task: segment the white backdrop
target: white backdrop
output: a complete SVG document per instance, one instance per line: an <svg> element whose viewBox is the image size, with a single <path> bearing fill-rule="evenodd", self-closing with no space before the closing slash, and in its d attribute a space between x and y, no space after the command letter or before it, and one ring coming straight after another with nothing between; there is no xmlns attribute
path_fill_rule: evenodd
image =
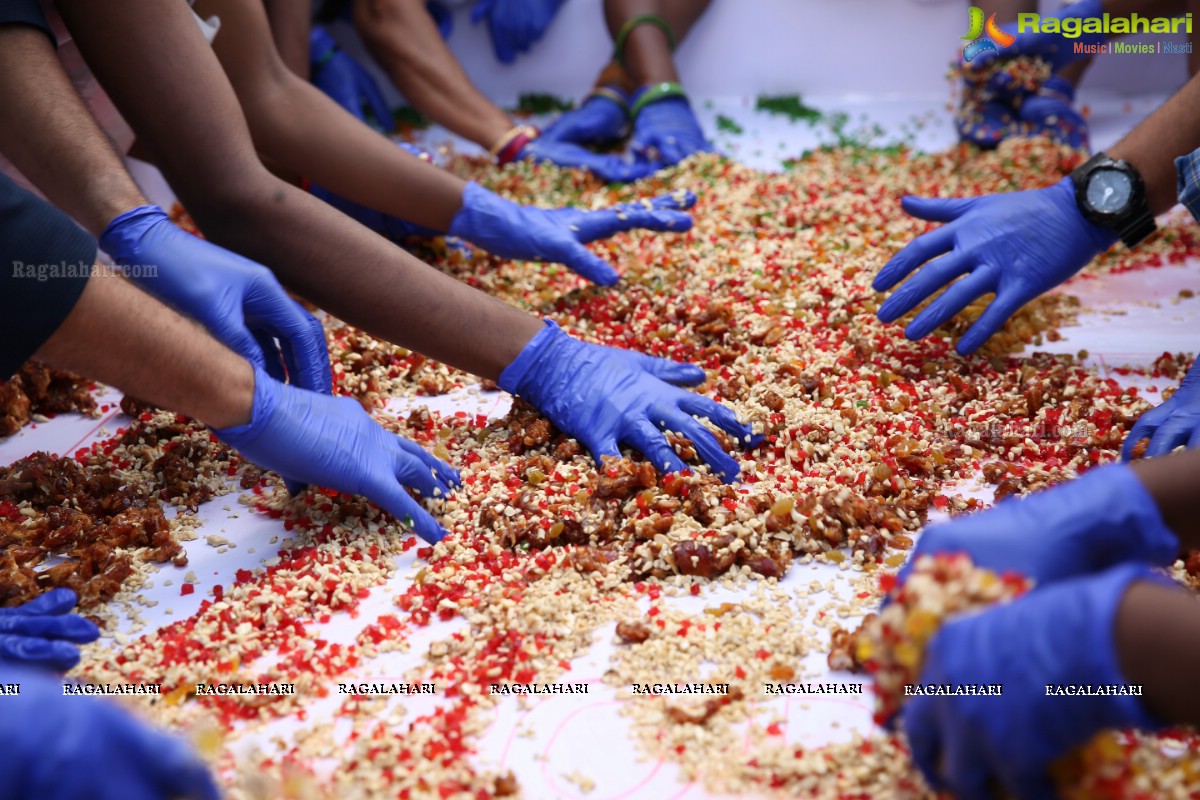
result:
<svg viewBox="0 0 1200 800"><path fill-rule="evenodd" d="M949 63L956 57L967 22L967 0L714 0L711 7L679 49L677 61L684 84L695 97L713 97L800 93L814 99L852 95L947 95L945 76ZM579 97L590 88L595 74L611 54L611 41L602 19L602 0L567 0L545 37L511 67L495 61L486 27L470 24L469 6L458 9L450 45L478 87L502 104L512 103L522 91L547 92L566 97ZM1170 91L1186 79L1186 57L1153 57L1102 56L1084 81L1085 89L1123 94ZM361 54L349 25L338 24L335 33L350 51ZM975 0L987 12L987 0ZM1059 3L1042 3L1048 10Z"/></svg>

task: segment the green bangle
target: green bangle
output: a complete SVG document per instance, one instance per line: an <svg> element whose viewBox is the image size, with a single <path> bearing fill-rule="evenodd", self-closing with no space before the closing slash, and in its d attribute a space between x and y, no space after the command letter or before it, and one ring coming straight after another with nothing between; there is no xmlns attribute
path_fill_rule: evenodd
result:
<svg viewBox="0 0 1200 800"><path fill-rule="evenodd" d="M624 60L624 49L627 38L634 29L645 24L651 24L661 29L667 38L670 52L674 53L676 46L676 39L673 31L667 20L657 14L643 14L632 18L622 25L615 39L614 58L622 67L626 66Z"/></svg>
<svg viewBox="0 0 1200 800"><path fill-rule="evenodd" d="M677 82L662 82L645 88L634 102L630 112L630 118L636 119L641 110L649 104L668 97L682 97L686 99L687 95L685 89Z"/></svg>

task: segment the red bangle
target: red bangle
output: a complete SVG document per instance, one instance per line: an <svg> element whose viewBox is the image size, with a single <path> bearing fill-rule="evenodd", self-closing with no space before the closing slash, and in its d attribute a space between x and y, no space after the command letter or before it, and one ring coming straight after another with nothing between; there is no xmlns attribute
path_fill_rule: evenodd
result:
<svg viewBox="0 0 1200 800"><path fill-rule="evenodd" d="M496 155L497 164L502 165L509 164L516 160L521 152L526 146L540 135L540 131L536 128L531 126L525 126L506 143Z"/></svg>

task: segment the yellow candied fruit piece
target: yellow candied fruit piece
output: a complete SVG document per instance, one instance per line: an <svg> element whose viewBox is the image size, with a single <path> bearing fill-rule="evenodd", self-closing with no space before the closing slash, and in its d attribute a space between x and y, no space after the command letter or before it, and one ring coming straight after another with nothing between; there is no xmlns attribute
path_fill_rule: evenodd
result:
<svg viewBox="0 0 1200 800"><path fill-rule="evenodd" d="M439 443L433 449L433 454L438 458L444 461L448 461L450 457L450 454L448 450L444 445Z"/></svg>
<svg viewBox="0 0 1200 800"><path fill-rule="evenodd" d="M546 480L546 476L544 472L536 468L530 468L528 471L526 476L529 483L535 485L539 484Z"/></svg>
<svg viewBox="0 0 1200 800"><path fill-rule="evenodd" d="M566 526L561 522L556 522L551 527L547 533L547 538L551 540L557 539L561 534Z"/></svg>
<svg viewBox="0 0 1200 800"><path fill-rule="evenodd" d="M875 649L874 643L866 638L861 637L856 640L855 654L858 661L865 662L869 660L873 657Z"/></svg>
<svg viewBox="0 0 1200 800"><path fill-rule="evenodd" d="M845 559L845 554L839 551L830 551L824 554L824 555L827 560L835 563L842 563Z"/></svg>
<svg viewBox="0 0 1200 800"><path fill-rule="evenodd" d="M794 507L795 501L793 497L788 496L780 499L771 507L771 513L773 516L780 517L790 514Z"/></svg>
<svg viewBox="0 0 1200 800"><path fill-rule="evenodd" d="M189 697L192 693L194 686L182 685L164 695L164 702L169 705L177 705Z"/></svg>
<svg viewBox="0 0 1200 800"><path fill-rule="evenodd" d="M937 629L939 622L938 617L930 611L918 609L912 612L905 621L905 630L907 634L920 642L927 641Z"/></svg>
<svg viewBox="0 0 1200 800"><path fill-rule="evenodd" d="M886 556L884 560L886 565L890 567L897 567L903 564L907 557L907 553L895 553L888 556Z"/></svg>
<svg viewBox="0 0 1200 800"><path fill-rule="evenodd" d="M904 641L897 644L894 650L894 656L897 663L903 667L910 670L915 670L919 665L921 657L921 648L913 642Z"/></svg>

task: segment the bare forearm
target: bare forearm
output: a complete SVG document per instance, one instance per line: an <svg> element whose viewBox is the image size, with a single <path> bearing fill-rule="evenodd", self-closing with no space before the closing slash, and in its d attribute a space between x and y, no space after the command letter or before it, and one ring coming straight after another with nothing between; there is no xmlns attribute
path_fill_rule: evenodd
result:
<svg viewBox="0 0 1200 800"><path fill-rule="evenodd" d="M514 124L510 117L475 87L443 40L423 0L355 0L353 11L355 24L366 47L416 109L447 129L485 148L491 148Z"/></svg>
<svg viewBox="0 0 1200 800"><path fill-rule="evenodd" d="M79 373L116 387L124 392L220 428L244 424L250 420L255 375L249 363L212 338L195 323L186 319L123 280L115 277L93 277L58 331L37 351L37 358L53 366Z"/></svg>
<svg viewBox="0 0 1200 800"><path fill-rule="evenodd" d="M1189 450L1162 457L1135 461L1132 468L1155 501L1166 524L1180 538L1181 552L1200 548L1200 454L1200 450Z"/></svg>
<svg viewBox="0 0 1200 800"><path fill-rule="evenodd" d="M224 23L213 47L237 94L257 149L270 163L294 174L306 176L321 186L362 205L444 232L461 206L464 181L400 149L345 111L319 90L289 72L273 47L264 12L258 5L237 0L204 0L196 5L202 14L219 16Z"/></svg>
<svg viewBox="0 0 1200 800"><path fill-rule="evenodd" d="M119 109L145 143L182 200L210 239L271 268L286 285L334 314L378 336L483 377L495 379L541 328L537 319L439 273L322 202L270 175L259 161L233 91L184 3L158 0L113 0L102 5L84 0L59 0L60 9L78 44Z"/></svg>
<svg viewBox="0 0 1200 800"><path fill-rule="evenodd" d="M295 75L306 81L309 79L310 57L309 37L311 30L312 3L307 0L265 0L265 7L270 23L271 34L284 65Z"/></svg>
<svg viewBox="0 0 1200 800"><path fill-rule="evenodd" d="M1175 158L1200 148L1200 76L1195 76L1178 92L1108 151L1110 156L1128 161L1136 167L1146 184L1147 197L1151 211L1158 215L1177 203L1177 177L1174 162Z"/></svg>
<svg viewBox="0 0 1200 800"><path fill-rule="evenodd" d="M0 150L53 202L97 236L113 218L146 202L108 138L99 128L63 70L50 40L41 32L25 25L0 25L0 104L8 123L0 125Z"/></svg>
<svg viewBox="0 0 1200 800"><path fill-rule="evenodd" d="M642 85L667 81L677 82L678 78L670 48L670 41L664 31L654 25L640 25L632 30L626 38L623 50L625 67L636 84ZM671 27L677 45L682 42L694 24L709 6L712 0L605 0L605 17L611 34L615 39L624 23L638 15L653 14L663 17Z"/></svg>
<svg viewBox="0 0 1200 800"><path fill-rule="evenodd" d="M1168 724L1200 724L1200 695L1194 691L1195 676L1200 673L1200 602L1191 591L1143 582L1131 585L1123 600L1116 619L1116 646L1123 674L1130 683L1143 686L1143 704L1155 717Z"/></svg>

